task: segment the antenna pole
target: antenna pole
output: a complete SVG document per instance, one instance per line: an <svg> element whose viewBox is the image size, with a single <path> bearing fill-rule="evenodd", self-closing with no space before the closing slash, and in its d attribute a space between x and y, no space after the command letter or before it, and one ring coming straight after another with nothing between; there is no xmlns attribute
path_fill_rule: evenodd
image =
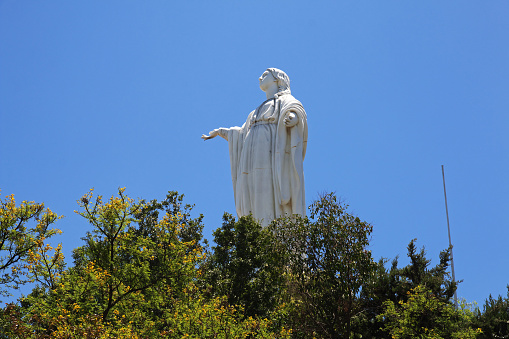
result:
<svg viewBox="0 0 509 339"><path fill-rule="evenodd" d="M445 205L447 221L448 233L449 241L449 245L451 249L451 263L452 277L454 282L456 281L455 276L454 264L453 255L453 251L452 246L450 229L448 211L447 200L446 191L445 178L444 169L444 165L441 165L442 171L443 182L444 190ZM455 306L457 309L458 305L457 292L455 289L454 296L454 300Z"/></svg>

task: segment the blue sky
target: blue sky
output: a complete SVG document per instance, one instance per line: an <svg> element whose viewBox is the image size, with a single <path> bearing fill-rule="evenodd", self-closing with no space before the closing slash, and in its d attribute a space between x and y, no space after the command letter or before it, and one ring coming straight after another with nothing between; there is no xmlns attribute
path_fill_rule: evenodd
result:
<svg viewBox="0 0 509 339"><path fill-rule="evenodd" d="M223 212L235 213L227 144L222 138L204 142L199 135L217 127L241 126L250 111L266 98L258 87L258 77L268 66L282 69L290 76L292 92L303 104L308 114L309 140L304 165L308 206L322 192L333 191L350 205L351 212L374 225L371 248L376 258L400 256L401 265L406 264L406 245L415 237L436 265L439 251L448 246L441 168L444 164L457 279L462 279L457 296L482 304L488 294L505 294L509 278L509 136L509 2L505 1L269 1L28 1L0 0L0 185L2 197L12 193L20 200L43 202L54 211L66 217L55 225L65 232L54 241L62 242L67 261L72 262L71 253L90 226L74 212L77 200L91 188L108 198L121 186L133 198L162 199L169 189L185 193L187 202L196 204L195 211L205 215L205 235L208 239L221 222Z"/></svg>

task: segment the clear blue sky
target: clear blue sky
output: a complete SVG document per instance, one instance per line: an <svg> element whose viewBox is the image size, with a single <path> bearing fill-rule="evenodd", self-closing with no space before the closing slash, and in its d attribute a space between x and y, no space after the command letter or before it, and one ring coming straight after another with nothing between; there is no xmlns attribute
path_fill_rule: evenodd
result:
<svg viewBox="0 0 509 339"><path fill-rule="evenodd" d="M258 77L268 66L283 69L290 76L293 94L302 102L308 114L309 142L304 165L308 205L323 191L334 191L349 204L353 213L374 225L371 247L375 257L399 258L406 265L406 245L415 237L436 265L439 251L448 247L441 169L444 164L457 278L463 280L457 295L481 304L490 293L505 295L509 277L509 14L509 1L112 1L30 1L0 0L0 185L2 196L14 193L18 200L35 200L66 216L55 225L65 233L54 240L62 242L67 262L90 226L74 212L79 198L92 187L103 196L110 196L123 186L133 198L162 199L168 190L177 190L205 216L206 238L220 225L223 212L235 213L227 144L222 138L204 142L199 136L216 127L242 125L250 111L265 99L258 86Z"/></svg>

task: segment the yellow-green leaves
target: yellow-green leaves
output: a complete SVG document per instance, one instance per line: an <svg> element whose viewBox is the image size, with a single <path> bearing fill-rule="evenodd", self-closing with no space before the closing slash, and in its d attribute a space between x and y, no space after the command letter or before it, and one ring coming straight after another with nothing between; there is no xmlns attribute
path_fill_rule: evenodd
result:
<svg viewBox="0 0 509 339"><path fill-rule="evenodd" d="M36 280L40 277L49 278L42 268L44 266L51 271L56 269L63 261L60 251L60 246L54 249L44 241L56 234L61 233L59 229L51 229L50 225L62 217L48 209L44 209L44 203L36 203L32 201L22 201L18 206L13 195L9 195L0 201L0 294L9 295L7 287L16 289L19 285L31 280ZM47 255L54 250L54 255Z"/></svg>
<svg viewBox="0 0 509 339"><path fill-rule="evenodd" d="M420 285L409 291L407 301L401 301L396 304L389 300L384 303L385 308L385 312L378 316L378 320L385 320L385 329L394 339L410 339L417 338L430 339L450 338L475 339L481 332L480 328L475 329L468 327L474 315L468 309L456 309L451 303L439 299L429 290L424 285Z"/></svg>

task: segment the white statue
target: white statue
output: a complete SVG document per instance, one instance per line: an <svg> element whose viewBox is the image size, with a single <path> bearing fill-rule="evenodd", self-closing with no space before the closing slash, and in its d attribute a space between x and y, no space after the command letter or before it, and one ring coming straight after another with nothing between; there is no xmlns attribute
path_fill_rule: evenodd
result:
<svg viewBox="0 0 509 339"><path fill-rule="evenodd" d="M242 127L220 128L210 131L208 135L201 135L205 141L219 135L228 141L236 210L239 217L252 213L253 217L257 219L265 226L279 216L297 214L304 215L306 211L303 166L306 151L308 131L306 113L301 103L290 94L290 81L285 72L275 68L269 68L259 77L260 87L266 94L267 99L255 110L251 112Z"/></svg>

